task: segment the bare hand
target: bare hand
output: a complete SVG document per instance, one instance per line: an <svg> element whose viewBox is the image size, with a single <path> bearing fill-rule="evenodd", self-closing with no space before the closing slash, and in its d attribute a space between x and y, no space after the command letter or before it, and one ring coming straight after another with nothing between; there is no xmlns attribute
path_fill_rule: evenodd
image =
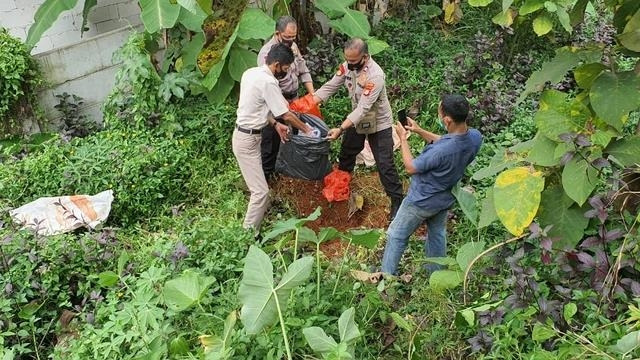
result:
<svg viewBox="0 0 640 360"><path fill-rule="evenodd" d="M396 129L397 133L401 140L406 138L407 130L400 122L397 122L396 125ZM407 128L409 127L408 125Z"/></svg>
<svg viewBox="0 0 640 360"><path fill-rule="evenodd" d="M415 132L422 129L417 123L417 122L409 117L407 117L407 121L408 125L404 128L407 129L407 130Z"/></svg>
<svg viewBox="0 0 640 360"><path fill-rule="evenodd" d="M275 129L278 134L280 137L282 143L284 143L288 141L289 131L289 127L281 123L277 122L275 125Z"/></svg>
<svg viewBox="0 0 640 360"><path fill-rule="evenodd" d="M328 131L326 139L331 141L335 140L339 137L342 132L340 128L333 128Z"/></svg>

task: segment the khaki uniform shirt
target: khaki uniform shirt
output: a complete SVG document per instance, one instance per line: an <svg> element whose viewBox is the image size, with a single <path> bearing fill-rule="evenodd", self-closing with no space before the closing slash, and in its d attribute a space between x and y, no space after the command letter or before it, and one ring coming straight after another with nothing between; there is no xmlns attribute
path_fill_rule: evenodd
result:
<svg viewBox="0 0 640 360"><path fill-rule="evenodd" d="M299 80L304 83L309 82L313 82L308 68L307 67L306 62L302 56L296 43L293 43L291 48L294 54L294 61L291 65L285 77L278 82L282 92L286 93L297 92L299 85ZM266 64L266 57L272 46L280 42L274 36L262 47L258 55L257 62L259 66Z"/></svg>
<svg viewBox="0 0 640 360"><path fill-rule="evenodd" d="M387 96L385 82L385 74L381 68L371 57L360 71L354 71L348 70L347 62L342 63L334 77L314 93L324 102L332 95L336 93L341 85L346 85L352 105L352 112L345 117L356 126L371 109L377 106L377 113L376 117L377 131L384 130L392 126L392 110Z"/></svg>
<svg viewBox="0 0 640 360"><path fill-rule="evenodd" d="M289 111L287 102L283 96L279 87L277 80L266 65L252 68L245 71L241 77L239 101L238 105L236 125L246 129L261 129L268 125L268 114L271 113L277 117L282 115Z"/></svg>

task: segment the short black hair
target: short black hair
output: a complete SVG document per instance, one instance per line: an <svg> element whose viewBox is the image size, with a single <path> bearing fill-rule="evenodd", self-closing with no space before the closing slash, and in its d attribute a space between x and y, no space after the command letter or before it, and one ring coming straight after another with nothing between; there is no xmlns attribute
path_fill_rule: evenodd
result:
<svg viewBox="0 0 640 360"><path fill-rule="evenodd" d="M293 24L297 27L297 21L293 17L288 15L284 15L279 18L276 22L276 28L275 26L276 31L280 32L284 32L289 24Z"/></svg>
<svg viewBox="0 0 640 360"><path fill-rule="evenodd" d="M291 49L286 45L282 43L278 43L273 45L267 55L266 60L266 64L270 65L276 62L280 63L282 65L290 65L294 60L294 55Z"/></svg>
<svg viewBox="0 0 640 360"><path fill-rule="evenodd" d="M455 123L462 123L466 121L468 117L470 109L469 103L464 96L456 94L449 94L441 96L441 105L444 115L451 117Z"/></svg>
<svg viewBox="0 0 640 360"><path fill-rule="evenodd" d="M344 45L344 50L353 49L358 50L360 55L363 55L368 54L368 47L367 43L363 39L356 37L355 37L346 41Z"/></svg>

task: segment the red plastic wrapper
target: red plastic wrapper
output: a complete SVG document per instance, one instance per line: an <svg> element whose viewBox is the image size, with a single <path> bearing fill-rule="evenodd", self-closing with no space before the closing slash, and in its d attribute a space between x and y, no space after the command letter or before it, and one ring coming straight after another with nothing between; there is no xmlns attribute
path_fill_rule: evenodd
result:
<svg viewBox="0 0 640 360"><path fill-rule="evenodd" d="M293 101L289 105L289 110L294 111L301 113L311 114L323 119L319 106L313 101L313 97L310 93L304 96Z"/></svg>
<svg viewBox="0 0 640 360"><path fill-rule="evenodd" d="M344 201L349 199L350 195L350 189L351 173L337 169L335 169L324 178L324 187L322 192L324 197L330 202L339 201Z"/></svg>

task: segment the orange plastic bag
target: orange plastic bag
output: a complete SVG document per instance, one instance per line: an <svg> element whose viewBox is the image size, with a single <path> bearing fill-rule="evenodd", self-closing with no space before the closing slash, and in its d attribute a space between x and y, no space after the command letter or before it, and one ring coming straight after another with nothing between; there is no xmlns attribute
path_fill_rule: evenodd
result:
<svg viewBox="0 0 640 360"><path fill-rule="evenodd" d="M350 193L350 189L349 185L351 180L351 173L337 169L335 169L324 178L324 187L322 192L324 196L329 202L338 201L344 201L349 199Z"/></svg>
<svg viewBox="0 0 640 360"><path fill-rule="evenodd" d="M300 98L296 99L289 104L289 110L314 115L322 119L322 115L319 106L313 101L313 97L310 93Z"/></svg>

